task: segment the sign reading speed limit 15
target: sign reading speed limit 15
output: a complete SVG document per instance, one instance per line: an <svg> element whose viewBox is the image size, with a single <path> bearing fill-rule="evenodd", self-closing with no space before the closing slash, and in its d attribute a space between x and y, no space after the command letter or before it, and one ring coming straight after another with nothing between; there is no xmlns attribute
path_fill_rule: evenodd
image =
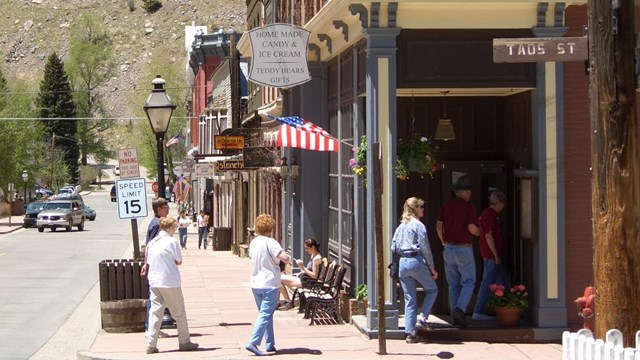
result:
<svg viewBox="0 0 640 360"><path fill-rule="evenodd" d="M119 219L125 219L148 217L148 211L145 179L139 178L137 179L116 180L116 190L118 209Z"/></svg>

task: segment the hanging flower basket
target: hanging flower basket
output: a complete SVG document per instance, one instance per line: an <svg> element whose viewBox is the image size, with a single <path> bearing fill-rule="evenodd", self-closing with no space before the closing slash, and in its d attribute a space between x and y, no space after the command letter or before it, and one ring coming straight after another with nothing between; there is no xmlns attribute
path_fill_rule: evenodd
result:
<svg viewBox="0 0 640 360"><path fill-rule="evenodd" d="M432 144L429 138L415 135L406 140L400 140L398 144L398 148L394 170L398 179L404 180L408 179L410 173L416 173L422 176L427 175L432 177L441 167L436 159L435 154L438 148ZM349 164L352 169L357 175L362 176L366 175L366 157L367 137L362 135L360 145L354 148L354 158L350 159Z"/></svg>

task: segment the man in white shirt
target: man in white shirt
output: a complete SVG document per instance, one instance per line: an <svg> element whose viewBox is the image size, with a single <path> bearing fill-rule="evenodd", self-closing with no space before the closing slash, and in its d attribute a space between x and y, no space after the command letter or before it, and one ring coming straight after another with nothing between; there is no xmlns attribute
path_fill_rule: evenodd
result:
<svg viewBox="0 0 640 360"><path fill-rule="evenodd" d="M159 221L161 230L158 236L150 241L147 246L148 282L149 280L151 306L148 332L147 337L148 345L146 354L158 353L157 343L165 307L168 307L176 323L178 333L179 351L188 351L198 349L198 344L190 342L190 337L181 285L180 273L177 266L183 263L179 243L172 237L177 227L177 220L170 217L161 217Z"/></svg>

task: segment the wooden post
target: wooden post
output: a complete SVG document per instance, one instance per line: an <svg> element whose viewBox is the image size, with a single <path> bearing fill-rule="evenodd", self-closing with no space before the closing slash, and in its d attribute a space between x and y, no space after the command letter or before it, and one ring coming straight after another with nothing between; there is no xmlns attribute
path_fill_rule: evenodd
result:
<svg viewBox="0 0 640 360"><path fill-rule="evenodd" d="M380 147L380 143L372 143L372 149L375 161L373 161L373 181L376 192L375 200L375 220L376 276L377 280L376 287L378 322L378 338L379 354L383 355L387 354L386 349L386 332L385 313L384 282L385 276L384 271L385 267L383 246L382 211L382 199L383 193L381 168Z"/></svg>
<svg viewBox="0 0 640 360"><path fill-rule="evenodd" d="M614 328L621 330L629 347L635 337L635 332L640 329L640 309L638 305L640 298L640 220L640 179L638 175L638 162L635 83L634 62L635 37L634 30L634 0L588 0L590 72L591 115L592 205L594 256L593 260L596 295L596 337L603 339L607 330Z"/></svg>
<svg viewBox="0 0 640 360"><path fill-rule="evenodd" d="M133 218L132 220L131 218L131 227L133 239L133 254L134 260L138 260L141 258L140 253L139 236L137 223L137 219Z"/></svg>

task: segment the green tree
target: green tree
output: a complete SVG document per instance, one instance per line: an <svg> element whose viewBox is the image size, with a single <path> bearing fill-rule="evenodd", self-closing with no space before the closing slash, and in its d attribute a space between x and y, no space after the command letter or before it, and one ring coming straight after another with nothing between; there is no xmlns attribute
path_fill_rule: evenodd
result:
<svg viewBox="0 0 640 360"><path fill-rule="evenodd" d="M39 116L45 126L47 134L56 136L55 144L56 148L62 150L64 161L67 167L70 180L75 184L79 178L79 148L77 138L78 127L76 117L76 108L73 98L73 93L69 79L64 69L64 64L55 52L48 57L45 67L44 76L40 84L40 91L36 102L39 110Z"/></svg>
<svg viewBox="0 0 640 360"><path fill-rule="evenodd" d="M26 187L31 188L36 184L42 184L44 179L48 179L47 174L47 149L44 140L44 127L38 120L22 120L26 118L35 118L37 114L33 106L34 97L28 93L32 87L23 81L5 81L1 90L3 101L0 111L0 135L0 154L2 154L2 161L0 161L0 187L6 190L6 184L12 182L20 188L24 185L21 176L23 170L27 171L30 176Z"/></svg>
<svg viewBox="0 0 640 360"><path fill-rule="evenodd" d="M74 94L78 118L89 118L105 115L103 96L98 90L99 86L104 86L115 73L116 64L112 45L105 27L102 21L94 15L84 12L71 29L70 40L70 58L65 64L65 68L76 92ZM101 134L113 126L113 120L93 119L78 122L78 144L80 151L81 165L87 165L89 155L111 158L114 154L108 148Z"/></svg>

